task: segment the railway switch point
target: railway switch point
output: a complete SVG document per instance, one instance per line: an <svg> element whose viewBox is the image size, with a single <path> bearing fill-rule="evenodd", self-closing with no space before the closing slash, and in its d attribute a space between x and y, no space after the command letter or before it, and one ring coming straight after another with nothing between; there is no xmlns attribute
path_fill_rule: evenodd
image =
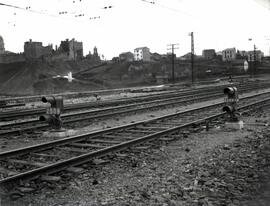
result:
<svg viewBox="0 0 270 206"><path fill-rule="evenodd" d="M63 102L63 98L61 96L57 97L51 96L45 97L44 95L41 99L42 102L45 103L49 103L50 105L51 106L47 108L46 114L39 117L40 122L41 121L45 121L54 129L58 129L58 130L62 128L62 121L60 116L64 108Z"/></svg>

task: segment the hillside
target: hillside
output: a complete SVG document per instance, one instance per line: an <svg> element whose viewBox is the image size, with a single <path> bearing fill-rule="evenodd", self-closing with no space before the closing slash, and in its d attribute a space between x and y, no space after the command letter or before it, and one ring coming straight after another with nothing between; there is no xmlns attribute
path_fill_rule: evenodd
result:
<svg viewBox="0 0 270 206"><path fill-rule="evenodd" d="M150 85L168 82L171 77L172 68L170 59L163 60L158 62L104 62L100 63L94 62L85 59L77 63L73 61L67 62L60 61L56 62L32 62L16 64L5 64L0 65L0 94L21 95L25 95L44 94L92 90L118 88L122 87ZM194 64L194 77L197 79L216 77L223 75L234 74L245 74L244 70L226 63L208 60L209 61L196 61ZM175 61L175 77L176 81L190 81L191 76L190 61ZM66 78L54 78L57 76L66 76L68 72L72 72L74 80L72 82L68 82Z"/></svg>
<svg viewBox="0 0 270 206"><path fill-rule="evenodd" d="M75 73L81 70L89 68L94 65L90 62L80 62L80 64L73 62L55 62L51 63L41 62L27 62L29 63L3 64L0 65L0 93L5 94L12 94L17 95L45 93L52 92L53 90L64 91L67 86L62 79L53 79L54 76L60 75L62 76L67 75L68 72L72 72ZM80 88L80 83L71 83L67 89L69 91L76 91L76 88ZM93 86L91 85L87 85L87 88Z"/></svg>
<svg viewBox="0 0 270 206"><path fill-rule="evenodd" d="M0 65L0 94L21 95L43 94L64 92L94 90L100 89L115 88L126 86L134 86L146 84L150 84L144 79L148 74L148 68L151 68L152 64L134 63L93 63L86 60L79 62L54 62L50 63L46 62L32 62L16 64L4 64ZM74 79L71 83L64 78L53 78L57 76L65 76L72 71Z"/></svg>

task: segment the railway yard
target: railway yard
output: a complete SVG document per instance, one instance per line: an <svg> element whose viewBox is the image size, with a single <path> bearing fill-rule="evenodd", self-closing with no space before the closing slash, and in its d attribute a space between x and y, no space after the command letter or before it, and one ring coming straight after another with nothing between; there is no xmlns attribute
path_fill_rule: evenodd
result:
<svg viewBox="0 0 270 206"><path fill-rule="evenodd" d="M23 97L3 97L4 104L0 105L0 205L52 205L56 206L91 205L188 205L196 206L235 205L261 205L265 206L270 204L270 187L267 183L270 177L270 140L269 135L270 113L270 83L266 80L247 79L239 81L215 83L186 87L179 85L169 85L157 87L128 89L84 93L62 94L64 101L64 107L61 117L63 124L60 132L53 130L45 121L41 121L48 110L48 105L41 102L41 96ZM240 129L235 129L225 126L230 116L224 109L224 88L233 88L236 87L239 95L237 102L237 114L243 122Z"/></svg>

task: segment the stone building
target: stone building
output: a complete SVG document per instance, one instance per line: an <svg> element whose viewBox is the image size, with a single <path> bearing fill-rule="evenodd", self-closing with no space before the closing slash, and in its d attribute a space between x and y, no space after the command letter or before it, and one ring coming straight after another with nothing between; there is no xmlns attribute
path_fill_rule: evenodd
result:
<svg viewBox="0 0 270 206"><path fill-rule="evenodd" d="M248 51L247 53L248 61L251 62L249 61L254 61L255 58L255 61L261 62L264 55L264 54L263 52L259 50L254 50L256 51L252 50L254 51Z"/></svg>
<svg viewBox="0 0 270 206"><path fill-rule="evenodd" d="M222 61L232 61L236 59L236 49L234 48L229 48L222 51Z"/></svg>
<svg viewBox="0 0 270 206"><path fill-rule="evenodd" d="M46 57L51 55L53 50L52 45L49 45L45 47L42 44L42 42L33 42L31 38L28 42L25 42L24 46L24 50L25 58L28 60L32 60L41 58Z"/></svg>
<svg viewBox="0 0 270 206"><path fill-rule="evenodd" d="M203 50L202 55L204 59L214 59L216 55L216 53L214 49L205 49L207 50Z"/></svg>
<svg viewBox="0 0 270 206"><path fill-rule="evenodd" d="M73 60L75 60L82 59L83 57L83 43L81 42L75 41L74 37L73 39L69 41L69 58Z"/></svg>
<svg viewBox="0 0 270 206"><path fill-rule="evenodd" d="M83 44L84 43L76 41L74 38L72 40L66 39L65 41L61 41L61 43L59 49L62 52L67 53L68 59L71 60L75 60L82 59L83 57Z"/></svg>
<svg viewBox="0 0 270 206"><path fill-rule="evenodd" d="M150 61L150 57L151 57L150 51L148 47L138 47L140 48L136 48L134 51L134 60L137 61Z"/></svg>
<svg viewBox="0 0 270 206"><path fill-rule="evenodd" d="M86 58L91 60L94 61L98 62L101 61L100 56L99 56L97 47L95 46L93 50L93 54L92 55L90 51L89 50L89 54L86 55Z"/></svg>
<svg viewBox="0 0 270 206"><path fill-rule="evenodd" d="M121 61L132 62L134 59L134 57L133 53L129 52L123 52L125 53L121 53L119 56L119 60Z"/></svg>

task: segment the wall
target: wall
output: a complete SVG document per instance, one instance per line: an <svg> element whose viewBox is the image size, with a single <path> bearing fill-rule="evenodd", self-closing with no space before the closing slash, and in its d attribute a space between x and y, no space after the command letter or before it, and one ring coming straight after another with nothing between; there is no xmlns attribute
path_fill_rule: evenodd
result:
<svg viewBox="0 0 270 206"><path fill-rule="evenodd" d="M144 48L143 51L143 61L150 61L150 56L151 58L150 52L151 51L147 48Z"/></svg>
<svg viewBox="0 0 270 206"><path fill-rule="evenodd" d="M24 51L26 59L37 59L39 58L48 56L52 54L53 48L52 50L52 45L49 45L44 47L42 44L42 42L33 42L30 38L30 40L29 42L25 42L24 47Z"/></svg>
<svg viewBox="0 0 270 206"><path fill-rule="evenodd" d="M55 61L59 60L64 61L68 61L69 59L68 53L63 53L65 52L61 53L56 53L51 56L46 58L46 60L50 62L51 61Z"/></svg>
<svg viewBox="0 0 270 206"><path fill-rule="evenodd" d="M23 54L21 53L19 54L6 54L0 55L0 63L6 64L20 62L25 62L26 60Z"/></svg>

